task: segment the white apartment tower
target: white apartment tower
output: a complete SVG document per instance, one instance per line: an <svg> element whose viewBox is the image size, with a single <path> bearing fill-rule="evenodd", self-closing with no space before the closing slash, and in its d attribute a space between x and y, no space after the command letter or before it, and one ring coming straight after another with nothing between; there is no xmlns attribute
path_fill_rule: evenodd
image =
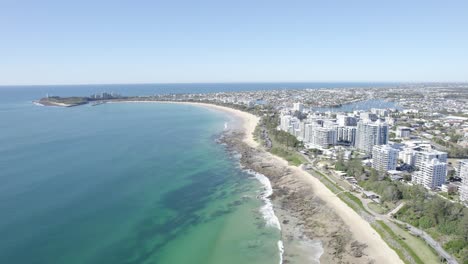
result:
<svg viewBox="0 0 468 264"><path fill-rule="evenodd" d="M391 147L392 146L386 145L377 145L373 146L372 156L373 160L372 167L378 171L381 172L386 172L390 170L395 170L397 166L398 156L398 150Z"/></svg>
<svg viewBox="0 0 468 264"><path fill-rule="evenodd" d="M370 154L372 153L372 149L374 145L384 145L388 143L389 130L388 124L379 120L378 122L361 121L358 123L356 135L356 148L366 153Z"/></svg>
<svg viewBox="0 0 468 264"><path fill-rule="evenodd" d="M346 114L337 114L337 123L338 125L343 127L346 126L355 126L357 125L357 121L355 117L344 115Z"/></svg>
<svg viewBox="0 0 468 264"><path fill-rule="evenodd" d="M399 159L400 159L406 164L413 166L415 166L415 159L416 153L414 150L410 149L404 149L404 150L399 152Z"/></svg>
<svg viewBox="0 0 468 264"><path fill-rule="evenodd" d="M280 118L280 129L284 131L289 131L289 130L291 123L292 116L290 115L282 115Z"/></svg>
<svg viewBox="0 0 468 264"><path fill-rule="evenodd" d="M435 150L430 150L432 151L417 151L415 154L415 165L417 168L421 168L424 164L426 162L431 161L434 159L436 159L441 162L446 163L447 161L447 154L448 153Z"/></svg>
<svg viewBox="0 0 468 264"><path fill-rule="evenodd" d="M311 141L312 136L312 132L314 125L312 124L305 124L304 133L304 137L303 141L306 143L310 143Z"/></svg>
<svg viewBox="0 0 468 264"><path fill-rule="evenodd" d="M378 116L376 114L368 112L363 112L361 113L360 114L360 119L363 121L376 121L378 120Z"/></svg>
<svg viewBox="0 0 468 264"><path fill-rule="evenodd" d="M322 127L310 124L306 124L308 125L305 125L305 131L304 142L311 143L309 144L313 147L322 148L324 149L336 144L336 129L332 127Z"/></svg>
<svg viewBox="0 0 468 264"><path fill-rule="evenodd" d="M352 126L348 126L340 127L342 126L338 127L337 128L337 141L343 143L350 144L348 145L353 146L355 145L356 133L356 127Z"/></svg>
<svg viewBox="0 0 468 264"><path fill-rule="evenodd" d="M336 144L336 129L334 128L322 127L312 127L311 131L310 140L311 145L320 148L327 148L331 146Z"/></svg>
<svg viewBox="0 0 468 264"><path fill-rule="evenodd" d="M439 187L445 182L447 171L447 153L435 150L429 151L417 151L415 154L415 166L419 171L414 172L412 178L412 182L416 184L421 184L427 188L432 189Z"/></svg>
<svg viewBox="0 0 468 264"><path fill-rule="evenodd" d="M459 176L462 180L462 184L459 190L460 200L465 203L468 204L468 160L461 160L459 161L458 172L458 178Z"/></svg>
<svg viewBox="0 0 468 264"><path fill-rule="evenodd" d="M387 117L389 114L389 110L387 109L372 108L371 111L372 113L377 115L381 117Z"/></svg>
<svg viewBox="0 0 468 264"><path fill-rule="evenodd" d="M412 182L416 184L420 184L429 189L434 189L441 186L445 181L447 170L447 163L439 161L439 160L435 158L431 160L423 162L420 167L418 167L419 171L414 172L412 179Z"/></svg>
<svg viewBox="0 0 468 264"><path fill-rule="evenodd" d="M303 122L299 122L298 124L298 128L293 132L295 132L294 134L299 141L304 141L305 135L305 125L307 125Z"/></svg>
<svg viewBox="0 0 468 264"><path fill-rule="evenodd" d="M304 108L303 104L298 102L296 103L294 103L293 106L293 111L297 111L302 112Z"/></svg>

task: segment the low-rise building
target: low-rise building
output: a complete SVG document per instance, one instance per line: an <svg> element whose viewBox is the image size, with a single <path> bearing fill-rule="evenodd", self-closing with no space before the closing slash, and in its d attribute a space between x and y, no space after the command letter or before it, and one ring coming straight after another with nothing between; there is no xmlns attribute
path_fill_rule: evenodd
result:
<svg viewBox="0 0 468 264"><path fill-rule="evenodd" d="M456 193L458 190L458 186L454 184L448 183L450 184L442 184L441 187L441 191L443 192L452 193Z"/></svg>
<svg viewBox="0 0 468 264"><path fill-rule="evenodd" d="M396 136L400 138L409 138L411 134L411 129L409 127L405 127L401 126L397 128L396 132Z"/></svg>

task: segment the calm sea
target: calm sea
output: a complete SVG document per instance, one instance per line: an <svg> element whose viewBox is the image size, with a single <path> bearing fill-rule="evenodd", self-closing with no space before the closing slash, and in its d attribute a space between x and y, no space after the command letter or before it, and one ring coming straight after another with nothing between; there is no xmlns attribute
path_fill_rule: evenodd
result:
<svg viewBox="0 0 468 264"><path fill-rule="evenodd" d="M193 106L157 104L110 104L69 108L41 107L30 103L48 93L61 96L74 95L88 95L95 92L112 91L128 95L166 93L259 90L278 88L313 88L312 84L183 84L177 85L140 85L0 87L0 238L0 263L32 264L37 263L155 263L198 264L279 263L280 257L278 246L279 230L265 219L265 200L259 199L265 187L255 177L240 169L237 159L216 142L226 122L233 122L225 114ZM318 89L332 84L315 84Z"/></svg>

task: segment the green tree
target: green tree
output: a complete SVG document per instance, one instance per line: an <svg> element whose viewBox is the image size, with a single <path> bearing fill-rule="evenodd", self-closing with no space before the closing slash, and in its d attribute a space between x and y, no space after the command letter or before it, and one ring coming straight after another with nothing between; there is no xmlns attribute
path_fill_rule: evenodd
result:
<svg viewBox="0 0 468 264"><path fill-rule="evenodd" d="M463 211L463 215L459 224L459 228L458 229L462 231L460 235L467 244L468 242L468 208L464 208Z"/></svg>
<svg viewBox="0 0 468 264"><path fill-rule="evenodd" d="M377 170L373 168L370 169L369 181L374 182L378 180L379 178L379 174Z"/></svg>

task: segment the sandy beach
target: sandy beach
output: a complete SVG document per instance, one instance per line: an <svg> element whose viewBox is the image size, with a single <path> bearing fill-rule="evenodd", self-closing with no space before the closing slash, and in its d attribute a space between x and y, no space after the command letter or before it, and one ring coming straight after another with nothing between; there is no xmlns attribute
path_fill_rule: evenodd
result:
<svg viewBox="0 0 468 264"><path fill-rule="evenodd" d="M271 197L275 212L281 222L282 234L282 239L284 243L284 263L312 263L318 252L321 263L403 263L395 252L389 247L372 227L317 179L298 167L288 165L286 161L265 151L254 139L253 134L259 118L249 113L226 107L203 103L181 102L153 102L157 103L166 103L187 104L211 109L226 112L239 121L240 127L234 129L225 140L230 147L242 154L241 162L246 168L251 169L268 177L273 187L273 193ZM142 101L135 101L136 104Z"/></svg>
<svg viewBox="0 0 468 264"><path fill-rule="evenodd" d="M186 104L200 106L221 111L226 112L232 115L241 122L242 129L245 134L243 140L248 146L255 148L259 146L258 142L254 140L253 133L260 119L256 116L236 109L215 105L212 104L184 102L183 104Z"/></svg>

